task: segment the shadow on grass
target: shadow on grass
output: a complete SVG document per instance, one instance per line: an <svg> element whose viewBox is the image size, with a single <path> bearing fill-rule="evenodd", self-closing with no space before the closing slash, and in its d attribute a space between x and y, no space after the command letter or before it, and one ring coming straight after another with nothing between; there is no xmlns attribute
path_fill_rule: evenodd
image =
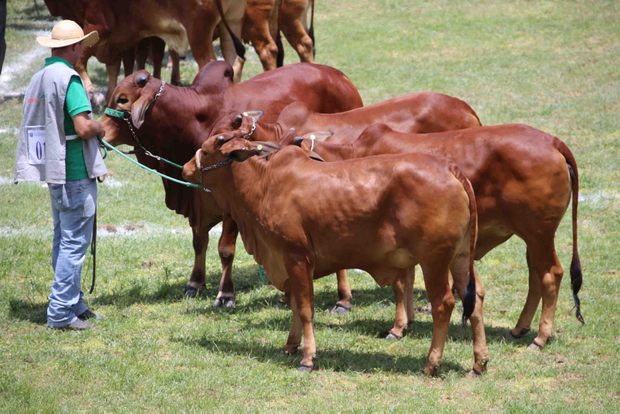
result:
<svg viewBox="0 0 620 414"><path fill-rule="evenodd" d="M362 373L379 371L406 374L417 374L422 375L422 371L426 363L426 354L418 356L393 356L383 352L360 352L343 349L334 350L318 348L316 362L319 369L324 368L340 372L348 372L353 371ZM301 351L292 356L285 354L281 348L270 344L246 343L231 341L219 338L204 337L197 339L173 339L174 341L183 343L189 346L199 346L211 352L231 354L235 354L245 358L249 357L258 361L272 363L280 366L285 369L296 367L301 358ZM464 374L470 370L457 364L450 362L448 357L442 363L440 370L440 376L450 371Z"/></svg>
<svg viewBox="0 0 620 414"><path fill-rule="evenodd" d="M9 317L13 319L26 320L36 324L45 324L47 321L47 302L36 303L26 300L13 298L9 300Z"/></svg>

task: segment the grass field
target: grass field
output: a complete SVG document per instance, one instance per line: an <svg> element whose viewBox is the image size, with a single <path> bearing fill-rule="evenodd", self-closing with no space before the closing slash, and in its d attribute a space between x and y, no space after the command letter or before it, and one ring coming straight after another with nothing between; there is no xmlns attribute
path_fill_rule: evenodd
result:
<svg viewBox="0 0 620 414"><path fill-rule="evenodd" d="M524 122L562 138L573 150L580 167L579 240L584 279L581 297L586 326L580 326L573 314L568 274L562 286L555 323L555 336L542 353L525 349L535 333L517 341L507 338L525 302L527 283L524 244L515 238L488 254L476 267L486 287L485 318L491 360L486 374L474 380L465 376L472 363L471 335L454 316L439 377L430 379L421 373L430 343L432 325L429 313L419 312L411 333L399 342L386 342L377 336L393 322L392 290L378 288L367 274L352 273L354 311L346 317L329 314L336 296L333 276L316 282L316 333L319 370L305 375L295 371L300 357L285 356L281 350L288 332L291 311L279 304L279 292L258 283L258 268L239 242L233 275L239 293L235 310L212 309L220 270L214 233L207 261L207 288L203 297L183 299L182 290L192 267L191 233L184 219L164 207L161 181L112 154L106 160L112 176L99 189L98 285L93 295L86 295L93 308L107 316L94 330L80 333L51 331L45 327L47 297L52 279L50 260L52 226L47 189L39 184L12 184L16 134L21 118L21 102L12 99L0 104L0 412L133 412L138 411L271 412L620 412L620 247L620 3L616 1L464 1L346 0L316 2L317 61L338 67L354 81L367 104L411 91L432 90L460 97L474 106L484 124ZM36 32L51 24L42 2L8 0L7 58L0 82L0 94L22 91L47 54L33 42ZM571 252L570 219L566 216L556 236L558 255L567 270ZM190 83L197 67L190 60L183 62L182 79ZM103 87L105 72L94 60L89 64L97 84ZM416 307L427 303L420 279L415 284ZM246 78L260 71L255 56L247 63ZM83 274L86 286L91 267L89 258ZM297 60L289 48L286 63Z"/></svg>

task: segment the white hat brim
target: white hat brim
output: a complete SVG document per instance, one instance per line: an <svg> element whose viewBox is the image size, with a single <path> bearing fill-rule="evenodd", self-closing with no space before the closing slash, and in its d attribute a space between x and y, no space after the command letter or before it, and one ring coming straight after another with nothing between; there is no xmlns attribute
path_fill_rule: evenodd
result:
<svg viewBox="0 0 620 414"><path fill-rule="evenodd" d="M36 41L41 45L45 47L52 48L60 48L68 46L79 42L83 42L84 47L88 47L92 46L98 42L99 38L97 31L93 31L80 38L68 39L52 39L51 37L41 36L37 36Z"/></svg>

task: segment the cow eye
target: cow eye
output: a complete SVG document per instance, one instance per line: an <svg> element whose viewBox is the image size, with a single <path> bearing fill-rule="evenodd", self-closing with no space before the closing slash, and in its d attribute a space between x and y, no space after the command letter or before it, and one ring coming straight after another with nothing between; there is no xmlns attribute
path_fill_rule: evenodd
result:
<svg viewBox="0 0 620 414"><path fill-rule="evenodd" d="M121 96L116 99L117 104L125 104L129 102L129 101L126 97L122 96Z"/></svg>

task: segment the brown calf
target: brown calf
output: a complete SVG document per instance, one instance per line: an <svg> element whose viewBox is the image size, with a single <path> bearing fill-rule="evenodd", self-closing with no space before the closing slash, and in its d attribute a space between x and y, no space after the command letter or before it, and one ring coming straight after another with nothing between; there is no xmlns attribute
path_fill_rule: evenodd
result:
<svg viewBox="0 0 620 414"><path fill-rule="evenodd" d="M476 234L476 205L471 185L455 165L427 154L388 155L329 163L312 161L305 151L290 145L264 159L254 155L265 155L271 144L247 141L234 131L210 137L183 170L184 177L204 185L237 224L247 250L265 269L273 285L288 293L294 317L284 351L294 353L303 339L303 356L300 369L310 370L314 367L315 345L313 327L313 280L343 268L360 268L370 273L380 286L396 285L397 319L402 325L407 323L406 305L412 300L404 295L406 285L410 284L414 265L421 264L433 318L433 336L425 372L432 375L436 372L442 356L451 312L454 306L450 280L451 272L455 287L464 302L464 317L471 320L474 339L474 373L483 372L488 358L482 315L482 298L477 294L474 280L473 257Z"/></svg>

